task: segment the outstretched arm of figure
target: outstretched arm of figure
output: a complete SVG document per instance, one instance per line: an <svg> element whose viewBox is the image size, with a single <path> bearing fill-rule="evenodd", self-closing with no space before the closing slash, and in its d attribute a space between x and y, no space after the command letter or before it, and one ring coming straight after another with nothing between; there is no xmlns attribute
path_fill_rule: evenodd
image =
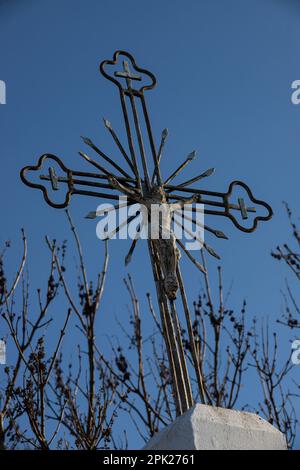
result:
<svg viewBox="0 0 300 470"><path fill-rule="evenodd" d="M169 203L170 208L171 212L173 212L184 207L185 204L193 204L191 203L196 202L199 200L199 196L195 194L191 197L187 198L183 198L180 200L173 203Z"/></svg>
<svg viewBox="0 0 300 470"><path fill-rule="evenodd" d="M114 177L113 176L109 176L108 179L110 183L115 189L119 190L119 191L137 202L141 202L142 199L141 198L137 193L137 192L132 189L127 188Z"/></svg>

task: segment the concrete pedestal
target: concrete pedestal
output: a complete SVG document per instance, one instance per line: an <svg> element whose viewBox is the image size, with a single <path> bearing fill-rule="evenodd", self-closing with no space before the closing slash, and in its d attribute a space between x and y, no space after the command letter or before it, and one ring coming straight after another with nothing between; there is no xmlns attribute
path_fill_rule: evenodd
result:
<svg viewBox="0 0 300 470"><path fill-rule="evenodd" d="M287 450L286 442L283 434L270 424L256 414L231 410L203 405L197 404L161 431L154 435L145 447L148 450Z"/></svg>

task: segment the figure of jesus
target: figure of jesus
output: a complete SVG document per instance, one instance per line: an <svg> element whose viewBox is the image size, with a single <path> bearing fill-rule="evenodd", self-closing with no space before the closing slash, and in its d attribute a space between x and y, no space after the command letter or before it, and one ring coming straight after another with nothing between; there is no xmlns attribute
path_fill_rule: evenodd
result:
<svg viewBox="0 0 300 470"><path fill-rule="evenodd" d="M121 184L116 178L111 177L109 180L112 186L131 199L145 207L147 211L147 217L148 235L153 241L158 253L164 278L164 288L168 299L172 301L176 299L179 286L177 275L177 268L180 257L180 252L176 245L176 237L171 226L173 212L183 208L185 204L190 204L198 200L197 195L172 203L168 203L165 191L162 186L154 186L142 196L136 193L133 189L129 189Z"/></svg>

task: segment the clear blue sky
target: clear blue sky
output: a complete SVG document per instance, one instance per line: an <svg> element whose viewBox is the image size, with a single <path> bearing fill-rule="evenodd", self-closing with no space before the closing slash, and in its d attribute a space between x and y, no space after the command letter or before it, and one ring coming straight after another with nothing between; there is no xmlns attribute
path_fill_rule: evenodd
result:
<svg viewBox="0 0 300 470"><path fill-rule="evenodd" d="M34 164L42 153L51 152L63 158L69 167L91 170L76 154L84 148L79 135L87 135L110 154L114 147L100 119L107 117L122 134L122 121L115 87L101 77L98 71L98 62L111 57L115 49L124 49L134 54L138 63L156 74L159 86L147 96L157 141L163 128L168 127L170 134L162 166L164 175L168 175L191 150L198 149L198 158L185 173L188 178L212 166L218 170L205 184L206 188L225 192L231 180L242 179L253 189L254 195L269 202L275 211L273 221L261 225L255 234L248 235L237 231L230 221L216 220L211 225L226 231L230 239L226 241L208 239L221 255L227 287L234 282L231 304L238 307L246 297L250 316L268 315L272 319L279 316L286 271L270 257L271 249L288 238L289 230L281 200L286 200L299 214L300 126L300 108L291 103L291 82L300 78L299 42L300 38L300 2L296 0L192 0L139 1L55 0L0 0L0 78L7 84L7 105L0 106L1 204L1 241L10 238L18 248L20 227L25 227L29 240L30 263L32 282L37 283L44 274L41 270L48 255L43 240L45 233L61 240L70 236L63 212L48 207L39 192L25 187L19 179L19 169L26 164ZM110 244L111 259L103 312L104 324L108 332L114 328L113 314L123 315L128 298L121 281L126 272L123 261L130 242L115 241ZM85 214L96 207L96 200L74 196L71 205L71 211L80 231L87 261L92 274L97 272L103 249L95 234L96 223L84 219ZM153 286L145 246L137 247L130 269L140 298ZM192 266L184 265L190 300L198 295L201 280ZM285 331L280 343L283 354L289 352L292 335ZM210 267L212 274L217 264L211 259Z"/></svg>

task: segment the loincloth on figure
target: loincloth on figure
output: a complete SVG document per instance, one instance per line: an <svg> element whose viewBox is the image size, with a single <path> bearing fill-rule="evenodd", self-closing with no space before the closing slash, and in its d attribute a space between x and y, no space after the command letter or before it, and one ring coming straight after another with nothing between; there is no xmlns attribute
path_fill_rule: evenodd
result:
<svg viewBox="0 0 300 470"><path fill-rule="evenodd" d="M176 239L174 235L170 233L170 239L165 239L161 238L156 242L158 250L164 277L164 286L166 294L169 300L175 300L177 296L177 292L179 287L176 271L177 271L178 261L180 257L180 253L176 245Z"/></svg>

